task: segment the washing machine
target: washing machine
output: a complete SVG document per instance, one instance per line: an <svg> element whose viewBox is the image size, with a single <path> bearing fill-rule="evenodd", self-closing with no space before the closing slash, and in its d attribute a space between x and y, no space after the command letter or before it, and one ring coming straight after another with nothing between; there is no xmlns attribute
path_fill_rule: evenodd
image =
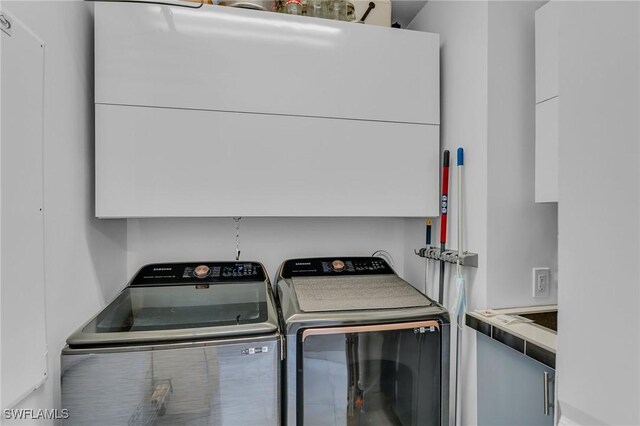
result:
<svg viewBox="0 0 640 426"><path fill-rule="evenodd" d="M440 426L449 424L449 349L450 324L447 310L421 293L397 275L384 259L375 257L336 257L286 260L280 267L276 279L277 296L282 316L283 331L286 335L286 367L283 371L284 416L288 426L297 425L371 425Z"/></svg>
<svg viewBox="0 0 640 426"><path fill-rule="evenodd" d="M283 342L279 331L278 316L270 282L263 266L255 262L186 262L145 265L112 302L69 337L61 356L62 406L70 411L66 424L89 425L147 425L151 424L182 425L280 425L280 370Z"/></svg>

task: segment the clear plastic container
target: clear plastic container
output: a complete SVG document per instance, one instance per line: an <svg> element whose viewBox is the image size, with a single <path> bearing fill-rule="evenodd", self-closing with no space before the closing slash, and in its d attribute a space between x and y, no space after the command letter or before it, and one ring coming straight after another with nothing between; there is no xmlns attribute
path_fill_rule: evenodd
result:
<svg viewBox="0 0 640 426"><path fill-rule="evenodd" d="M309 16L321 18L325 18L327 14L327 6L326 8L328 2L325 0L307 0L307 15Z"/></svg>
<svg viewBox="0 0 640 426"><path fill-rule="evenodd" d="M346 0L328 0L328 11L327 18L336 20L347 21L347 9Z"/></svg>

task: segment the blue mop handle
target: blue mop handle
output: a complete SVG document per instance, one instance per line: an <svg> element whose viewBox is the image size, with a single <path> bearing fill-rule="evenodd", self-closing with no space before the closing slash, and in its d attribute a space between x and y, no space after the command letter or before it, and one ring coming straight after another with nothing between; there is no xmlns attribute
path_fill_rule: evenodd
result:
<svg viewBox="0 0 640 426"><path fill-rule="evenodd" d="M463 198L462 189L462 172L464 164L464 151L462 147L457 148L457 168L458 180L457 184L458 190L458 204L457 208L458 212L458 255L460 258L463 254L462 239L462 222L463 218L462 211L462 196Z"/></svg>

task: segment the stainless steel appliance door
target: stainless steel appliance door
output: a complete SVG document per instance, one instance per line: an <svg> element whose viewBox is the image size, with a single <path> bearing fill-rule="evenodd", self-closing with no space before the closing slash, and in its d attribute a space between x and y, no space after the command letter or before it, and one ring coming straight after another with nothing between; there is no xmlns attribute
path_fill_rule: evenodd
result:
<svg viewBox="0 0 640 426"><path fill-rule="evenodd" d="M243 425L247 424L279 425L279 367L280 359L276 337L248 340L234 343L148 350L144 347L133 347L126 351L121 348L90 353L68 351L62 355L62 406L70 411L65 424L72 425Z"/></svg>
<svg viewBox="0 0 640 426"><path fill-rule="evenodd" d="M319 425L440 425L442 413L442 335L438 321L420 321L407 323L305 329L301 334L299 341L297 413L298 423L306 426Z"/></svg>

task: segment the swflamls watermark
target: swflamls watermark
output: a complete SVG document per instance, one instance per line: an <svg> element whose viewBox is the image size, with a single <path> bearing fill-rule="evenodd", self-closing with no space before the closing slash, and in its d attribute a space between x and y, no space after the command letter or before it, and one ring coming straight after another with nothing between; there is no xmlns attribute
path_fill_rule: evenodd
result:
<svg viewBox="0 0 640 426"><path fill-rule="evenodd" d="M69 409L4 409L3 416L5 420L54 420L69 419Z"/></svg>

